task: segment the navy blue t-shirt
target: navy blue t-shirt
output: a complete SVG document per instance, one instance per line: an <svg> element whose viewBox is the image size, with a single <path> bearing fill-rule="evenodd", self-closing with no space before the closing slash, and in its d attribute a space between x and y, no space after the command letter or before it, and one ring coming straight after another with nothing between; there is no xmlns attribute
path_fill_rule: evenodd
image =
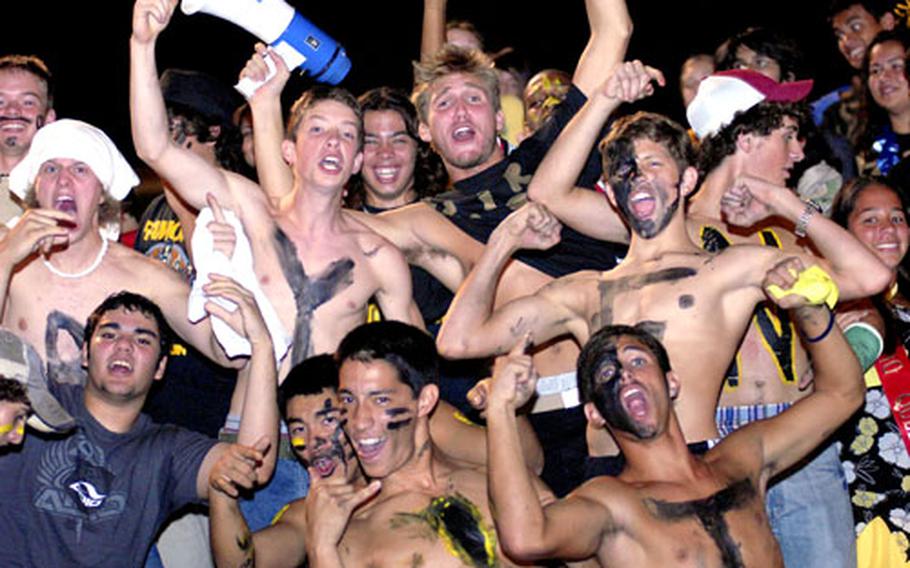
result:
<svg viewBox="0 0 910 568"><path fill-rule="evenodd" d="M217 442L210 438L175 426L154 424L148 416L141 414L130 432L119 434L105 429L85 408L82 386L49 384L56 396L77 421L76 431L65 437L45 437L30 433L21 449L0 454L0 530L4 536L0 551L0 566L102 566L117 567L142 566L155 535L170 513L187 504L199 501L196 484L198 471L205 456Z"/></svg>

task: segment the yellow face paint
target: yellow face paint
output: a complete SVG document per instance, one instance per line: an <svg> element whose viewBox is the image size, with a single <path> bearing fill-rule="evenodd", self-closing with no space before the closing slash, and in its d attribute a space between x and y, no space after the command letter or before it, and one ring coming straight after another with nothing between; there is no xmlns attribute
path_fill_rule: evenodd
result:
<svg viewBox="0 0 910 568"><path fill-rule="evenodd" d="M300 450L304 450L306 447L306 443L304 438L298 437L291 437L290 440L291 446L295 449Z"/></svg>
<svg viewBox="0 0 910 568"><path fill-rule="evenodd" d="M24 436L25 431L25 427L24 424L19 424L21 425L17 428L16 429L16 433L21 436Z"/></svg>
<svg viewBox="0 0 910 568"><path fill-rule="evenodd" d="M0 435L5 434L13 430L13 424L2 424L4 425L0 425Z"/></svg>

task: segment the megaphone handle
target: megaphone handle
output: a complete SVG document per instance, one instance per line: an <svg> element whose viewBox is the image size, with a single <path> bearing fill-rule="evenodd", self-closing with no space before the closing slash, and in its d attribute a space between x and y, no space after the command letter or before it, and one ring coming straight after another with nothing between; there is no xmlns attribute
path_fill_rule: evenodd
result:
<svg viewBox="0 0 910 568"><path fill-rule="evenodd" d="M268 69L265 80L259 81L247 77L242 78L235 86L235 89L239 91L248 101L258 89L261 86L275 75L276 71L275 64L268 51L263 56L263 57Z"/></svg>
<svg viewBox="0 0 910 568"><path fill-rule="evenodd" d="M239 91L247 100L257 91L259 87L273 77L276 72L276 67L271 54L273 52L277 54L286 64L288 68L292 70L302 64L306 59L303 55L284 41L281 41L272 46L272 50L268 51L263 54L263 59L267 65L268 71L266 77L263 81L257 81L246 77L242 79L235 85L235 89Z"/></svg>

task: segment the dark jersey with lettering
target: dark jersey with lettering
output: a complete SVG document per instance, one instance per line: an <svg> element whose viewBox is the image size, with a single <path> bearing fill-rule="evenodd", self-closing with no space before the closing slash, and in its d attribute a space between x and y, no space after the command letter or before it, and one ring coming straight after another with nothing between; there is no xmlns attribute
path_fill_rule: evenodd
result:
<svg viewBox="0 0 910 568"><path fill-rule="evenodd" d="M215 438L223 425L228 412L236 378L236 371L218 366L209 360L190 345L178 342L173 345L163 380L155 382L143 410L157 422L164 424L176 424ZM195 274L185 244L185 236L177 216L162 194L151 202L142 216L135 245L135 250L160 261L180 273L189 281Z"/></svg>
<svg viewBox="0 0 910 568"><path fill-rule="evenodd" d="M429 198L428 202L474 239L484 243L502 220L527 201L527 188L532 176L561 131L585 102L585 95L573 85L567 97L548 120L535 134L524 141L502 161L471 177L457 182L451 191ZM523 250L514 255L517 259L554 278L584 270L611 270L625 254L626 246L593 239L564 226L559 244L545 251ZM598 152L592 152L576 186L593 188L600 176L601 170Z"/></svg>

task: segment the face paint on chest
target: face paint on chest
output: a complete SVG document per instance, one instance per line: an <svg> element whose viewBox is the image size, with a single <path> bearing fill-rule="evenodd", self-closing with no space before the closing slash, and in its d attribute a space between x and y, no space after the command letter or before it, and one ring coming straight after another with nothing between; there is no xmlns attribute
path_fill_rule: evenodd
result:
<svg viewBox="0 0 910 568"><path fill-rule="evenodd" d="M642 238L650 239L656 236L668 225L679 205L679 193L677 192L672 201L669 200L670 191L664 182L654 175L647 179L638 168L633 141L623 140L615 143L615 154L611 162L607 178L623 217L633 231ZM662 206L664 211L659 211Z"/></svg>
<svg viewBox="0 0 910 568"><path fill-rule="evenodd" d="M47 361L48 379L60 384L84 384L87 379L86 371L82 365L81 357L78 356L70 360L64 359L57 348L61 340L60 332L67 334L79 353L82 349L84 341L84 326L78 322L72 316L54 309L47 315L45 333L45 350Z"/></svg>
<svg viewBox="0 0 910 568"><path fill-rule="evenodd" d="M434 498L426 508L416 513L396 513L391 522L391 529L414 527L430 529L430 538L439 539L449 553L467 566L484 567L500 566L497 550L496 534L494 528L488 524L480 510L471 500L457 492L451 494Z"/></svg>
<svg viewBox="0 0 910 568"><path fill-rule="evenodd" d="M347 257L339 259L329 264L322 274L315 276L307 275L298 255L296 246L280 228L276 228L274 242L282 270L293 293L297 311L295 322L291 352L292 365L296 365L313 354L312 336L314 312L322 305L328 302L353 284L355 262Z"/></svg>
<svg viewBox="0 0 910 568"><path fill-rule="evenodd" d="M740 553L741 546L733 536L724 516L728 512L743 509L758 498L758 492L748 479L743 479L706 498L682 502L671 502L655 499L646 499L646 504L656 516L666 521L674 522L696 518L716 545L721 554L722 561L724 568L741 568L745 566Z"/></svg>

